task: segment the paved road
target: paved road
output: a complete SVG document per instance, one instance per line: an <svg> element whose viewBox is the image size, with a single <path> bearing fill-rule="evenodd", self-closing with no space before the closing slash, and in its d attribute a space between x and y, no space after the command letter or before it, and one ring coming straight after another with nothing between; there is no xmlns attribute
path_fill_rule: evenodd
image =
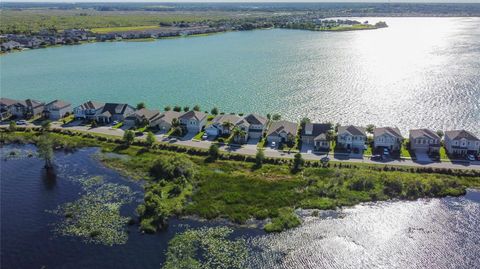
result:
<svg viewBox="0 0 480 269"><path fill-rule="evenodd" d="M443 162L417 162L407 159L384 161L385 162L373 161L367 158L350 158L346 157L329 155L330 160L352 163L380 164L407 166L441 168L452 169L471 169L480 170L480 161L472 162L465 161ZM84 126L74 126L62 127L60 123L53 123L52 128L59 128L75 130L122 137L124 132L122 129L115 129L107 126L103 126L95 128L91 128ZM207 149L211 146L212 141L179 140L173 141L160 134L161 135L156 135L158 142L166 142L179 145ZM257 151L256 145L248 145L241 147L232 147L225 145L220 147L221 152L222 151L246 155L255 155ZM263 151L266 157L279 158L293 158L295 153L284 153L271 148L267 148ZM302 155L305 160L319 160L327 155L319 155L308 152L303 152ZM0 127L6 127L9 125L0 125Z"/></svg>

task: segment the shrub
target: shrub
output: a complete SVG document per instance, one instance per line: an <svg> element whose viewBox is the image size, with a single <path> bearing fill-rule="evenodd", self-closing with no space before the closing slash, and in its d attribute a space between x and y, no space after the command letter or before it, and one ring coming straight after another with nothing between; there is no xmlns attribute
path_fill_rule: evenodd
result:
<svg viewBox="0 0 480 269"><path fill-rule="evenodd" d="M154 163L150 169L150 175L157 179L172 180L179 177L183 177L188 180L192 179L195 173L194 163L188 159L183 157L176 156L174 157L164 157L159 159Z"/></svg>

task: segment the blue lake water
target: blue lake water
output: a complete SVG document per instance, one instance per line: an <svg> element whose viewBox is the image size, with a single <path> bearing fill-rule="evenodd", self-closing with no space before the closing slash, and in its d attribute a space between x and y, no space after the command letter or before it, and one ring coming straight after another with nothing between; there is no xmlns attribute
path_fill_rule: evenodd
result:
<svg viewBox="0 0 480 269"><path fill-rule="evenodd" d="M233 238L242 237L246 239L249 247L249 254L245 267L250 268L478 268L480 261L480 191L470 190L466 196L455 198L449 197L441 199L422 199L415 201L393 201L363 204L336 211L324 211L317 217L312 217L310 212L300 212L304 223L298 228L277 234L265 234L261 229L234 227ZM45 174L42 160L26 155L36 150L30 146L10 146L0 148L2 159L0 165L0 220L1 232L0 267L5 269L56 268L160 268L165 259L165 252L169 241L174 235L187 229L208 226L229 225L224 223L171 219L167 230L154 235L144 235L138 232L138 225L127 226L128 240L124 245L107 246L82 242L79 238L61 236L54 232L54 225L61 221L61 217L48 212L59 205L79 198L81 189L75 178L101 175L108 182L127 186L135 191L141 192L141 186L102 166L92 155L96 153L97 149L84 149L68 154L61 152L55 154L56 171L55 176ZM134 217L134 209L143 195L138 193L137 200L123 207L121 214ZM22 158L3 160L14 149Z"/></svg>
<svg viewBox="0 0 480 269"><path fill-rule="evenodd" d="M160 40L152 42L123 42L101 43L34 50L0 56L0 77L1 95L14 98L65 99L77 104L90 99L102 101L136 103L144 100L150 108L162 108L166 105L189 105L200 104L206 111L215 106L227 112L281 113L285 119L297 120L305 116L313 120L360 124L397 125L405 134L409 128L428 127L435 129L464 128L480 134L480 24L480 18L361 18L373 22L384 20L391 26L385 29L337 33L279 29L224 33L210 36Z"/></svg>

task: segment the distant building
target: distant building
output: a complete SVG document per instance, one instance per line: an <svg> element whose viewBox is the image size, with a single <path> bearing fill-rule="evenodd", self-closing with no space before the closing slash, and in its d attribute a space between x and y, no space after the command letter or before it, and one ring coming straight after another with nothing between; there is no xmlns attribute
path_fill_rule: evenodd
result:
<svg viewBox="0 0 480 269"><path fill-rule="evenodd" d="M103 108L101 112L97 115L96 114L96 119L98 122L105 123L109 123L115 121L122 121L127 117L135 112L135 108L127 104L110 103L106 103Z"/></svg>
<svg viewBox="0 0 480 269"><path fill-rule="evenodd" d="M179 119L180 123L186 127L189 132L199 133L205 126L207 122L207 114L202 112L192 110L185 113L179 117Z"/></svg>
<svg viewBox="0 0 480 269"><path fill-rule="evenodd" d="M229 135L237 122L242 119L241 117L236 115L227 114L225 115L219 115L215 117L210 125L206 127L205 131L206 131L207 135L213 136L224 135Z"/></svg>
<svg viewBox="0 0 480 269"><path fill-rule="evenodd" d="M159 114L150 121L150 127L156 128L161 131L166 132L172 128L172 123L174 119L178 119L182 114L182 113L174 111L166 111L164 112Z"/></svg>

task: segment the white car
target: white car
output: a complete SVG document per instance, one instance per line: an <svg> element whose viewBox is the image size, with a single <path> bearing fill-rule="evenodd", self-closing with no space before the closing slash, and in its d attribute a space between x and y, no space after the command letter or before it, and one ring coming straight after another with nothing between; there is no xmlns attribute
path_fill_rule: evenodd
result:
<svg viewBox="0 0 480 269"><path fill-rule="evenodd" d="M16 121L16 124L19 125L26 125L27 123L27 121L25 120L20 120Z"/></svg>
<svg viewBox="0 0 480 269"><path fill-rule="evenodd" d="M470 155L472 154L468 155L467 154L467 159L470 161L475 161L475 159L474 155Z"/></svg>
<svg viewBox="0 0 480 269"><path fill-rule="evenodd" d="M205 134L202 136L202 140L207 140L208 136L209 135Z"/></svg>
<svg viewBox="0 0 480 269"><path fill-rule="evenodd" d="M276 147L276 142L271 142L271 147L274 148Z"/></svg>

